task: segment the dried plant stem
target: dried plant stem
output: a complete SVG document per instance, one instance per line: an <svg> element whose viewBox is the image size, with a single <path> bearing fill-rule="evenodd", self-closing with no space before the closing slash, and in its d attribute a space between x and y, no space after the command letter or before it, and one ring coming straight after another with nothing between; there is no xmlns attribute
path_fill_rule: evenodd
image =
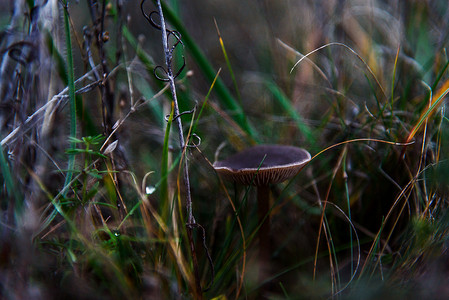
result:
<svg viewBox="0 0 449 300"><path fill-rule="evenodd" d="M163 47L165 56L166 69L166 73L170 88L173 100L175 121L178 127L179 141L182 151L185 153L186 144L184 139L182 122L180 117L175 117L180 115L177 98L175 82L175 76L173 72L171 64L172 60L172 53L170 50L168 43L168 38L161 4L161 0L157 0L157 6L161 21L160 25L161 27ZM200 281L199 271L192 231L194 224L196 224L193 214L192 202L190 188L189 172L187 159L184 159L183 174L186 196L186 206L188 219L187 220L187 234L190 246L192 256L196 289L195 294L198 299L202 299L202 293Z"/></svg>
<svg viewBox="0 0 449 300"><path fill-rule="evenodd" d="M112 131L113 121L113 117L114 99L109 80L107 80L109 76L109 69L107 63L104 45L105 24L106 4L107 1L103 1L101 11L98 11L97 5L93 0L88 0L89 7L94 29L94 34L96 41L101 68L101 77L103 81L100 87L102 107L102 117L104 134L107 135Z"/></svg>

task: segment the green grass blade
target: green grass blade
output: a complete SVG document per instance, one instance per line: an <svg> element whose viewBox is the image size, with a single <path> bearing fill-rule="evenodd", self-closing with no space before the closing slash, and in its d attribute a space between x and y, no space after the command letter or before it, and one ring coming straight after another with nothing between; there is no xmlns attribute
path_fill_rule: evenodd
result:
<svg viewBox="0 0 449 300"><path fill-rule="evenodd" d="M69 20L69 15L68 10L67 3L68 2L64 1L64 20L66 40L67 62L67 75L69 94L70 112L70 137L76 137L77 126L76 121L76 103L75 94L74 73L74 69L72 49L71 34ZM69 189L65 189L72 180L73 175L73 171L75 164L75 156L70 155L68 163L68 171L65 179L64 188L65 191L63 195L64 197ZM72 141L70 144L70 149L75 149L77 144Z"/></svg>
<svg viewBox="0 0 449 300"><path fill-rule="evenodd" d="M216 73L214 69L198 46L194 41L185 28L181 21L171 9L163 1L162 4L165 14L166 19L171 23L182 36L183 43L189 51L208 81L212 82L214 80ZM255 130L247 121L246 116L241 107L231 94L229 90L223 82L222 80L218 79L215 85L215 90L223 106L232 112L230 113L238 125L252 138L257 141L258 137Z"/></svg>
<svg viewBox="0 0 449 300"><path fill-rule="evenodd" d="M168 164L169 144L169 140L171 125L173 120L174 108L173 103L171 107L171 112L168 120L165 132L163 147L162 159L161 168L161 175L160 190L161 202L164 206L169 203L168 194L168 184L167 180L168 172Z"/></svg>
<svg viewBox="0 0 449 300"><path fill-rule="evenodd" d="M15 202L14 203L14 207L16 219L16 222L19 215L20 217L23 207L23 198L20 193L18 189L14 187L14 180L7 160L4 154L2 146L0 144L0 169L2 173L4 184L6 187L7 192L10 198L14 198ZM6 199L2 199L2 202L8 200Z"/></svg>
<svg viewBox="0 0 449 300"><path fill-rule="evenodd" d="M207 95L206 93L205 99L201 107L200 111L196 120L192 128L192 131L194 134L198 124L198 123L209 98L210 95L221 71L221 69L219 69L209 89Z"/></svg>
<svg viewBox="0 0 449 300"><path fill-rule="evenodd" d="M306 140L311 146L316 145L317 141L312 131L309 127L304 121L303 119L293 106L290 101L287 97L279 88L276 84L271 81L266 80L265 84L274 97L281 106L290 116L295 122L298 128L303 134Z"/></svg>
<svg viewBox="0 0 449 300"><path fill-rule="evenodd" d="M45 42L48 50L52 58L56 65L55 68L57 73L64 84L68 86L68 73L67 69L66 64L63 57L55 44L50 32L46 31L45 34ZM81 95L76 95L76 105L77 109L76 112L79 119L83 121L81 125L84 131L87 136L94 136L98 135L99 131L95 125L90 112L84 107Z"/></svg>
<svg viewBox="0 0 449 300"><path fill-rule="evenodd" d="M144 66L147 71L150 75L153 75L153 71L156 66L152 58L139 44L139 43L132 33L125 24L122 29L122 34L131 47L135 52L137 57ZM144 97L148 99L154 96L154 92L148 82L144 77L138 77L134 78L134 83L137 89L141 92ZM155 101L149 101L148 104L153 114L155 120L162 126L164 122L161 117L163 114L161 106L159 102ZM159 89L163 88L165 83L161 82L157 80L155 83Z"/></svg>
<svg viewBox="0 0 449 300"><path fill-rule="evenodd" d="M349 222L352 222L351 212L350 199L350 195L348 183L347 166L347 150L343 158L342 166L343 170L344 178L345 196L347 205ZM349 224L349 230L350 248L351 270L350 272L352 277L354 273L354 266L353 262L354 262L353 241L353 237L352 226L353 225Z"/></svg>
<svg viewBox="0 0 449 300"><path fill-rule="evenodd" d="M449 61L447 62L446 63L443 68L439 73L433 85L432 86L432 91L435 91L438 84L443 76L446 72L447 69L449 65Z"/></svg>
<svg viewBox="0 0 449 300"><path fill-rule="evenodd" d="M397 65L400 51L400 47L398 47L394 63L393 71L393 75L391 85L391 97L390 108L392 113L391 114L391 122L393 122L394 101L394 90L396 77L397 69Z"/></svg>
<svg viewBox="0 0 449 300"><path fill-rule="evenodd" d="M440 89L436 94L437 95L430 95L431 101L431 106L424 111L421 116L417 124L414 126L407 139L407 142L411 141L423 124L430 116L440 105L446 97L449 92L449 80L446 80L443 85Z"/></svg>
<svg viewBox="0 0 449 300"><path fill-rule="evenodd" d="M26 0L26 2L29 8L31 9L35 7L35 3L34 0Z"/></svg>
<svg viewBox="0 0 449 300"><path fill-rule="evenodd" d="M126 25L124 25L122 29L122 33L125 38L127 41L136 52L136 54L140 61L144 64L147 69L152 71L154 69L155 65L150 55L149 55L139 46L138 42L134 36Z"/></svg>

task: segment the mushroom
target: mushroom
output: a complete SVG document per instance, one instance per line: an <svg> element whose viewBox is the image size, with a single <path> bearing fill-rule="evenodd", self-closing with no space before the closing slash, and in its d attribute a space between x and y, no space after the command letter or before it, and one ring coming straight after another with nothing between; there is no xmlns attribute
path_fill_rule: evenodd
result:
<svg viewBox="0 0 449 300"><path fill-rule="evenodd" d="M269 217L265 218L269 211L270 190L269 185L282 182L296 175L311 158L310 154L304 149L292 146L280 145L258 145L246 149L221 161L216 161L213 166L217 173L225 179L244 185L254 185L257 189L257 194L259 223L262 223L258 233L259 239L259 250L260 260L264 263L268 263L270 252L270 245L269 236L270 226Z"/></svg>

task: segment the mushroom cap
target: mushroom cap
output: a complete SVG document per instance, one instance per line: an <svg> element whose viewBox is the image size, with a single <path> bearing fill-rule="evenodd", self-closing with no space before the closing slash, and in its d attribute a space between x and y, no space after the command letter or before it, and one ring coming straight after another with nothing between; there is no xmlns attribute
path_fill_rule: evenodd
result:
<svg viewBox="0 0 449 300"><path fill-rule="evenodd" d="M256 186L262 186L282 182L294 176L311 158L310 154L304 149L292 146L278 145L259 145L251 147L231 156L224 160L215 162L213 166L216 171L224 178L244 185L248 185L252 184Z"/></svg>

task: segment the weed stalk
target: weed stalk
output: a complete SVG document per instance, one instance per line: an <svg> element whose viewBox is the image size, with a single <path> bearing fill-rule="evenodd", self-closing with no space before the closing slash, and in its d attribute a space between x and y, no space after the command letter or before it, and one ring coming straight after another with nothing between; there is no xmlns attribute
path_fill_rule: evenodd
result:
<svg viewBox="0 0 449 300"><path fill-rule="evenodd" d="M186 147L183 131L182 121L180 117L179 107L177 97L175 79L182 70L182 69L175 75L172 68L173 51L175 46L181 41L179 36L175 33L171 31L167 31L164 17L161 2L161 0L157 0L157 9L160 19L160 29L162 33L162 41L165 59L166 68L164 69L166 77L164 80L169 84L172 97L174 119L178 128L180 146L183 153L185 153ZM191 197L190 186L188 162L185 158L183 161L183 178L185 187L186 195L185 194L186 199L187 221L186 228L192 259L194 271L195 287L196 291L194 293L198 299L202 299L202 291L200 281L199 269L193 237L193 228L195 227L196 223L193 213L192 201ZM168 35L173 35L177 40L174 47L170 47L168 41Z"/></svg>

